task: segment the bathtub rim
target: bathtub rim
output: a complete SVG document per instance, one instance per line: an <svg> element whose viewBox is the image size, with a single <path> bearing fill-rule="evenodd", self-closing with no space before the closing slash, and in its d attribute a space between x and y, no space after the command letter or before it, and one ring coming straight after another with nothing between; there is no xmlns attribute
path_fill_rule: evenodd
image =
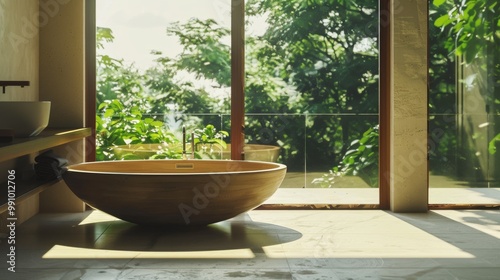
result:
<svg viewBox="0 0 500 280"><path fill-rule="evenodd" d="M226 175L248 174L277 171L282 170L286 171L287 167L286 165L280 163L248 160L196 160L168 159L163 159L153 160L144 159L140 160L127 160L105 161L97 161L74 164L68 166L66 172L72 172L88 174L114 175L141 176L191 176L195 175L199 176L206 175L215 175L228 174ZM201 162L200 161L208 162L229 163L241 163L262 164L271 166L275 166L271 168L240 171L237 170L233 171L197 172L147 172L113 171L81 170L75 168L80 166L95 165L102 163L111 163L115 162L120 163L124 162L130 163L153 162L189 163Z"/></svg>

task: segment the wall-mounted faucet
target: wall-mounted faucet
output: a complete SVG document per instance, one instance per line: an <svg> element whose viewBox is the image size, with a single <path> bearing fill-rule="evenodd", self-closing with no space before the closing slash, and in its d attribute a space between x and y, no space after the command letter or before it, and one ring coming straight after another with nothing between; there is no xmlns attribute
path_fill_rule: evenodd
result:
<svg viewBox="0 0 500 280"><path fill-rule="evenodd" d="M29 81L0 81L0 87L2 87L2 93L5 94L6 88L8 86L18 86L23 87L31 85Z"/></svg>

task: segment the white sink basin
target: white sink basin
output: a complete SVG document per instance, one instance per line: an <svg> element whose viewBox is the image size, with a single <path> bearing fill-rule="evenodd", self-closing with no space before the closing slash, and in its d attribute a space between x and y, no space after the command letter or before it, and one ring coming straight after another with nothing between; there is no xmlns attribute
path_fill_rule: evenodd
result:
<svg viewBox="0 0 500 280"><path fill-rule="evenodd" d="M37 135L47 127L49 121L51 102L49 101L2 101L0 104L0 129L9 129L14 131L14 137L29 137Z"/></svg>

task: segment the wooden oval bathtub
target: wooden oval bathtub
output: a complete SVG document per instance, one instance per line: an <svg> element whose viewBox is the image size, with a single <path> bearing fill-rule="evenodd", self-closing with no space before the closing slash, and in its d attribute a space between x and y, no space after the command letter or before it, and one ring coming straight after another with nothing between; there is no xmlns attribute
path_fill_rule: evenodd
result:
<svg viewBox="0 0 500 280"><path fill-rule="evenodd" d="M108 161L84 163L70 166L63 176L70 189L82 200L93 207L123 220L138 224L155 225L203 225L217 222L231 218L259 206L277 190L285 176L286 166L282 164L254 161L210 160L135 160L133 161Z"/></svg>

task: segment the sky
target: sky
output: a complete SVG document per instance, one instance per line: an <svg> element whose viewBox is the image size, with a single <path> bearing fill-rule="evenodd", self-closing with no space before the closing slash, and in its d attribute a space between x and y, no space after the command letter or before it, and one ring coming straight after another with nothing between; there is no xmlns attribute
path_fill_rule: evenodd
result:
<svg viewBox="0 0 500 280"><path fill-rule="evenodd" d="M118 59L123 58L128 63L134 63L137 68L144 70L153 65L154 56L149 53L153 50L159 50L169 56L174 56L182 51L176 38L167 36L166 29L169 23L177 21L184 22L193 17L201 19L213 18L223 26L230 27L230 0L224 0L110 0L97 0L97 26L111 28L115 38L113 44L106 44L104 52Z"/></svg>

